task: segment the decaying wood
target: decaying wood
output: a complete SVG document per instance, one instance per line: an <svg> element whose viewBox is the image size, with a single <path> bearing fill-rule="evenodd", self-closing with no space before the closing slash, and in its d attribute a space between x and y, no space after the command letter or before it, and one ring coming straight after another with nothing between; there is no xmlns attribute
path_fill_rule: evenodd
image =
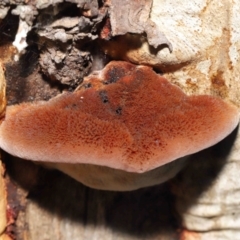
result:
<svg viewBox="0 0 240 240"><path fill-rule="evenodd" d="M7 81L7 97L10 105L25 101L46 100L65 90L74 89L84 76L95 69L101 69L108 59L99 49L98 37L107 40L99 42L106 53L117 59L123 59L139 64L151 65L188 94L209 94L214 95L240 106L239 55L240 44L239 29L239 2L226 0L202 1L171 1L167 0L139 1L104 1L99 5L100 1L85 0L81 1L66 0L40 1L18 1L0 3L1 32L0 45L3 38L9 41L1 51L1 58L5 57L10 61L9 54L3 54L5 49L9 49L12 41L20 53L20 62L5 64ZM97 191L86 187L58 172L47 170L28 162L5 155L6 169L14 183L8 186L9 193L13 213L17 212L17 218L11 226L16 239L47 239L156 239L207 240L212 239L239 240L239 166L239 134L237 129L226 139L214 147L192 156L188 166L172 183L127 193L120 193ZM175 201L181 224L186 230L181 232L179 237L178 227L172 214L173 200L170 190L170 185L175 196ZM65 14L64 9L71 11L73 15ZM16 8L12 16L9 7ZM75 76L70 75L72 67ZM120 22L121 29L117 29ZM111 36L116 36L110 41ZM153 38L151 43L151 33Z"/></svg>
<svg viewBox="0 0 240 240"><path fill-rule="evenodd" d="M162 240L178 239L177 223L174 218L171 208L173 202L168 183L163 185L131 192L120 193L116 192L99 191L88 188L59 172L45 169L30 162L14 158L4 152L4 161L9 176L9 181L7 185L8 207L11 214L11 221L7 230L10 236L18 240L25 239L32 240L73 239L127 239L131 240L136 239ZM9 105L36 100L46 100L69 88L56 78L46 78L46 74L38 63L39 57L41 62L40 51L49 53L48 49L56 49L52 41L43 36L39 49L35 39L15 63L13 56L8 58L5 62L7 85L7 97ZM19 30L8 24L10 18L17 26L18 18L9 15L2 22L2 33L7 33L7 43L13 41L15 35ZM102 66L105 56L93 49L93 68L98 68ZM56 63L62 60L60 56L61 48L57 53L53 51L47 56L49 62L53 58ZM54 27L61 25L57 19L54 23ZM13 32L6 32L9 27ZM62 25L67 26L63 20ZM9 45L5 44L5 48Z"/></svg>
<svg viewBox="0 0 240 240"><path fill-rule="evenodd" d="M238 240L240 236L239 232L240 228L239 187L240 184L238 176L240 164L239 157L240 144L239 131L239 127L230 135L217 145L198 154L193 155L189 161L190 164L180 174L173 182L173 191L176 197L176 209L180 216L182 225L185 229L182 234L183 240L202 240L217 239Z"/></svg>

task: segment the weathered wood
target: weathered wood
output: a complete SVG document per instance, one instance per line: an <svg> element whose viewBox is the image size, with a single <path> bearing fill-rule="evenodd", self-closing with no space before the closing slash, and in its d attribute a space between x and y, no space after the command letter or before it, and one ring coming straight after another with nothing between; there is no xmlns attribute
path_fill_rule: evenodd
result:
<svg viewBox="0 0 240 240"><path fill-rule="evenodd" d="M130 192L117 192L103 191L91 189L79 183L67 176L57 171L49 170L44 169L32 163L5 155L8 171L13 181L18 184L18 196L15 200L15 206L17 206L19 219L16 222L16 235L18 240L26 239L30 240L71 239L115 239L119 240L128 239L149 239L153 240L158 239L169 240L178 239L177 235L177 225L172 212L172 206L173 200L169 190L169 185L165 184L158 186Z"/></svg>

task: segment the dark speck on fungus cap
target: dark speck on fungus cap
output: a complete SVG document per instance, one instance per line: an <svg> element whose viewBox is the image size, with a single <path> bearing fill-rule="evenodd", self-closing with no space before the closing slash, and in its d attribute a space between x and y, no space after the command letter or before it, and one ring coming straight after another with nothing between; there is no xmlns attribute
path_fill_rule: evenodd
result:
<svg viewBox="0 0 240 240"><path fill-rule="evenodd" d="M223 139L235 128L239 120L239 114L236 107L216 97L208 96L187 96L176 86L170 83L164 78L156 74L150 67L142 66L136 66L130 63L113 61L100 72L93 74L85 79L81 87L73 93L65 93L47 102L28 103L7 107L5 119L0 126L0 147L11 154L23 158L37 161L80 164L78 163L99 165L131 172L141 173L156 168L181 157L194 153L211 146Z"/></svg>

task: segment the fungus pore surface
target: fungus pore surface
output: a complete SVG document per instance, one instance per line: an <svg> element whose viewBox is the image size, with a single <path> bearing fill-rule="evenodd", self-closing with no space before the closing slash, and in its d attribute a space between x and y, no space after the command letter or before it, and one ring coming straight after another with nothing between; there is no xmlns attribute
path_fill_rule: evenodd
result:
<svg viewBox="0 0 240 240"><path fill-rule="evenodd" d="M197 96L187 96L176 86L170 83L164 78L154 72L150 67L138 66L125 62L112 61L103 70L95 73L86 78L78 90L72 93L64 93L46 102L28 103L7 107L5 118L0 127L0 147L11 154L23 158L37 161L79 164L79 163L99 165L131 172L145 172L187 155L197 152L214 144L226 137L236 126L239 120L239 114L237 108L231 104L225 102L219 98L205 95Z"/></svg>

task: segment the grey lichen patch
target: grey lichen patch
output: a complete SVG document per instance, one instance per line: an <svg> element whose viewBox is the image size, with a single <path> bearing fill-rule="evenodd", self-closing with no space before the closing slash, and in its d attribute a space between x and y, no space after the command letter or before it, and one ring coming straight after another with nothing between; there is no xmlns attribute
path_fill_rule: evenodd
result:
<svg viewBox="0 0 240 240"><path fill-rule="evenodd" d="M92 66L92 49L90 48L86 50L85 44L93 44L93 40L98 39L98 31L100 24L107 14L107 9L98 9L98 15L95 10L96 5L93 3L93 10L88 14L84 11L89 11L92 5L87 4L87 5L82 4L78 1L78 5L66 3L58 6L56 15L56 9L51 6L42 14L39 14L37 21L39 22L39 26L36 30L36 32L39 37L39 48L41 52L39 62L42 72L53 80L57 80L63 84L72 87L76 87L91 70Z"/></svg>
<svg viewBox="0 0 240 240"><path fill-rule="evenodd" d="M105 14L101 14L98 19L93 20L83 16L77 17L62 17L61 19L57 19L55 20L51 23L42 24L42 26L37 30L37 34L41 37L43 37L49 40L55 41L59 41L65 43L70 40L71 41L75 41L85 39L94 40L98 38L97 29L96 25L102 21L105 16Z"/></svg>
<svg viewBox="0 0 240 240"><path fill-rule="evenodd" d="M90 53L86 51L82 51L75 47L64 49L60 49L54 45L52 48L46 49L41 53L39 62L43 73L48 76L53 80L59 81L65 85L76 86L82 81L83 77L87 75L91 69L92 61Z"/></svg>

